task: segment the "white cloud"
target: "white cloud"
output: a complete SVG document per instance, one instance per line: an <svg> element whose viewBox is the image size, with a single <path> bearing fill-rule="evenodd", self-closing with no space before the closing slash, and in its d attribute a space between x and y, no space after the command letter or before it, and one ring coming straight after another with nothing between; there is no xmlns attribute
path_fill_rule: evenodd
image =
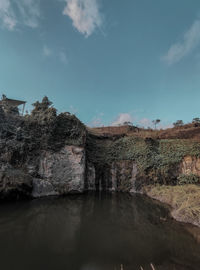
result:
<svg viewBox="0 0 200 270"><path fill-rule="evenodd" d="M52 50L45 45L44 44L43 51L43 55L47 57L48 57L52 55Z"/></svg>
<svg viewBox="0 0 200 270"><path fill-rule="evenodd" d="M97 0L65 0L66 4L66 5L63 11L63 14L68 16L72 19L73 25L79 32L87 37L91 35L97 27L100 27L102 23L102 19L101 14L100 14L98 5Z"/></svg>
<svg viewBox="0 0 200 270"><path fill-rule="evenodd" d="M9 30L13 30L15 29L17 25L25 25L29 27L34 28L38 26L39 18L40 17L39 0L12 0L14 1L8 0L0 0L0 22L1 20L3 26Z"/></svg>
<svg viewBox="0 0 200 270"><path fill-rule="evenodd" d="M104 126L101 118L100 117L97 117L93 118L93 119L88 125L91 127L103 127Z"/></svg>
<svg viewBox="0 0 200 270"><path fill-rule="evenodd" d="M93 117L92 121L88 123L88 126L93 127L103 127L104 125L103 116L104 118L104 113L102 112L98 113L97 111L97 115Z"/></svg>
<svg viewBox="0 0 200 270"><path fill-rule="evenodd" d="M32 28L36 28L38 26L39 22L40 14L39 1L37 0L16 0L16 4L20 13L21 19L23 23L27 26L28 26Z"/></svg>
<svg viewBox="0 0 200 270"><path fill-rule="evenodd" d="M48 57L55 58L62 62L62 63L67 64L68 62L66 54L64 51L57 51L59 52L54 51L46 45L43 46L43 52L42 50L43 56Z"/></svg>
<svg viewBox="0 0 200 270"><path fill-rule="evenodd" d="M114 126L123 125L124 122L133 122L134 119L133 118L129 113L123 113L119 114L116 120L111 123L111 126Z"/></svg>
<svg viewBox="0 0 200 270"><path fill-rule="evenodd" d="M139 125L141 125L143 127L147 128L148 127L152 127L153 125L152 124L152 120L151 120L147 118L144 118L138 121Z"/></svg>
<svg viewBox="0 0 200 270"><path fill-rule="evenodd" d="M169 65L171 65L175 63L180 61L183 58L191 53L200 43L200 20L196 20L188 30L188 31L185 32L182 42L178 42L172 45L169 49L167 53L161 59Z"/></svg>
<svg viewBox="0 0 200 270"><path fill-rule="evenodd" d="M159 128L162 129L166 129L173 128L173 124L168 124L170 123L166 124L163 124L159 125Z"/></svg>
<svg viewBox="0 0 200 270"><path fill-rule="evenodd" d="M13 30L15 27L17 23L15 16L15 15L11 6L10 1L11 0L0 0L0 19L2 22L3 26L10 30Z"/></svg>

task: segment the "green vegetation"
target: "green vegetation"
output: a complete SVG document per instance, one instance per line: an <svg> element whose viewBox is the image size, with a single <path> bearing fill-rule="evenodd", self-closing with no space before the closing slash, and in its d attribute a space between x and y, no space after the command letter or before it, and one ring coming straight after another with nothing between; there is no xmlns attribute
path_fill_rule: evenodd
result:
<svg viewBox="0 0 200 270"><path fill-rule="evenodd" d="M169 177L174 179L170 184L176 184L178 173L178 167L183 158L187 155L196 156L200 156L200 143L194 141L179 139L159 140L148 138L145 139L133 136L126 136L118 139L116 138L110 138L104 139L93 136L88 136L87 142L87 146L88 156L89 160L101 166L108 165L114 161L121 160L132 160L136 162L139 170L140 174L147 175L155 181L153 182L168 183L170 181Z"/></svg>
<svg viewBox="0 0 200 270"><path fill-rule="evenodd" d="M52 102L45 96L41 102L37 101L33 104L34 107L30 115L25 115L24 129L24 133L27 133L27 137L31 135L32 139L35 144L37 148L44 149L48 148L49 149L58 150L65 145L85 145L86 129L84 125L76 116L69 113L61 113L57 115L56 109L52 106Z"/></svg>
<svg viewBox="0 0 200 270"><path fill-rule="evenodd" d="M177 120L177 121L173 123L174 127L179 127L184 125L183 121L181 120Z"/></svg>
<svg viewBox="0 0 200 270"><path fill-rule="evenodd" d="M154 140L149 138L145 139L137 137L131 136L129 137L127 136L113 141L110 139L105 140L101 139L94 138L89 138L90 157L94 160L93 161L97 160L97 162L109 163L116 160L132 160L136 161L141 169L145 169L153 166L158 167L167 166L171 164L176 164L180 162L184 156L189 155L196 156L200 156L200 143L187 140Z"/></svg>
<svg viewBox="0 0 200 270"><path fill-rule="evenodd" d="M194 118L193 117L192 123L199 123L200 125L200 118L198 117Z"/></svg>
<svg viewBox="0 0 200 270"><path fill-rule="evenodd" d="M178 183L179 185L190 184L196 184L200 183L200 179L199 176L198 176L194 174L184 175L186 174L182 174L177 177Z"/></svg>

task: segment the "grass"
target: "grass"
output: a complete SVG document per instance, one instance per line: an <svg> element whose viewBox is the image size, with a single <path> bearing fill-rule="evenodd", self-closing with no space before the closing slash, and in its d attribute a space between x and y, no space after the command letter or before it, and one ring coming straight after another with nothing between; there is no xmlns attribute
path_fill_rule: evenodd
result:
<svg viewBox="0 0 200 270"><path fill-rule="evenodd" d="M155 199L157 199L171 206L173 210L172 211L172 216L176 219L183 222L195 224L194 225L200 226L200 186L189 184L187 185L177 186L166 186L162 185L148 186L144 188L147 195Z"/></svg>
<svg viewBox="0 0 200 270"><path fill-rule="evenodd" d="M145 128L133 126L124 125L122 126L111 126L92 128L88 128L91 133L98 135L118 135L123 134L127 136L131 136L133 135L137 137L143 138L150 137L153 139L190 139L199 140L200 136L200 125L198 124L190 123L182 126L165 129L159 129Z"/></svg>

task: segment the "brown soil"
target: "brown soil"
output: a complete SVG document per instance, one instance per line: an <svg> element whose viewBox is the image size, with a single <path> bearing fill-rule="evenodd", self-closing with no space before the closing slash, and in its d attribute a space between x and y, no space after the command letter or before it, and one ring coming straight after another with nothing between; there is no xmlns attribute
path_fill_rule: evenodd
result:
<svg viewBox="0 0 200 270"><path fill-rule="evenodd" d="M133 136L145 138L150 137L148 138L163 139L185 139L200 140L200 125L191 124L187 124L180 127L176 127L162 130L145 129L127 125L125 126L113 126L102 127L92 128L88 128L88 131L92 134L98 136L106 137L119 136Z"/></svg>

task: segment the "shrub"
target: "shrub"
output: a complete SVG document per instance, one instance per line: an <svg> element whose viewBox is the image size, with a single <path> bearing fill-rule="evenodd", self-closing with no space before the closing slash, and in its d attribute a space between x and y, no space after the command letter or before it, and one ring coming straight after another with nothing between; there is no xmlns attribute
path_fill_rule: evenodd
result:
<svg viewBox="0 0 200 270"><path fill-rule="evenodd" d="M174 124L173 122L174 127L179 127L184 125L182 124L184 124L182 120L177 120Z"/></svg>
<svg viewBox="0 0 200 270"><path fill-rule="evenodd" d="M194 174L185 175L187 174L182 174L180 175L179 175L177 179L178 181L178 185L191 184L196 184L200 182L200 180L199 176L198 176Z"/></svg>

